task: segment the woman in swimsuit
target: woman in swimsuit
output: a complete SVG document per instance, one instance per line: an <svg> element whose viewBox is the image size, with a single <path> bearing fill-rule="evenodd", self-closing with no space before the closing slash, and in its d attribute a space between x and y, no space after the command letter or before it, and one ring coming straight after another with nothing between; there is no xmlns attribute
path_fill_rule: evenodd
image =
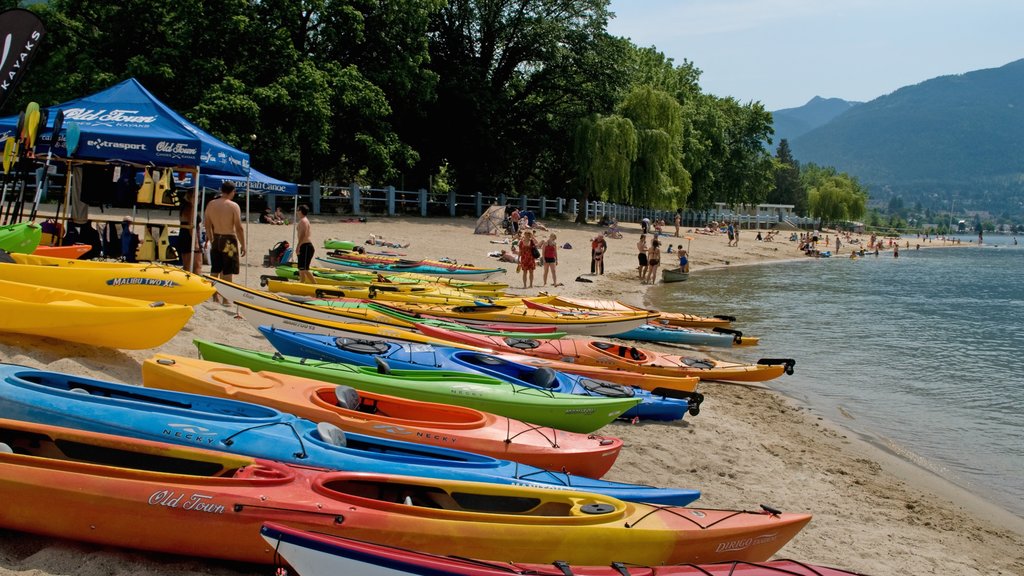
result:
<svg viewBox="0 0 1024 576"><path fill-rule="evenodd" d="M648 284L652 284L656 281L657 275L657 270L660 264L660 246L661 244L657 237L652 242L650 249L648 251L648 259L647 275L645 281Z"/></svg>

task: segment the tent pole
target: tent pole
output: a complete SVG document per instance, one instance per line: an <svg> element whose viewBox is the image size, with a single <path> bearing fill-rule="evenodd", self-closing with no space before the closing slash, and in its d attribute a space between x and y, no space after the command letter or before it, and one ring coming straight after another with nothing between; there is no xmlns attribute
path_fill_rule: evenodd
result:
<svg viewBox="0 0 1024 576"><path fill-rule="evenodd" d="M201 187L200 186L200 168L197 164L195 168L193 188L193 212L191 220L193 244L192 248L193 252L190 259L192 270L188 270L189 273L196 269L196 262L197 254L194 249L197 245L201 252L198 253L200 274L202 271L202 262L204 250L203 242L201 240L201 232L198 228L198 224L200 212L205 210L205 190L202 191L202 196L200 196Z"/></svg>
<svg viewBox="0 0 1024 576"><path fill-rule="evenodd" d="M293 248L293 255L296 254L297 247L295 246L297 230L297 214L298 198L299 196L297 191L293 198L293 207L292 230L292 240L291 244Z"/></svg>
<svg viewBox="0 0 1024 576"><path fill-rule="evenodd" d="M246 202L245 231L246 243L249 248L245 256L244 285L248 286L249 258L251 251L251 246L249 242L250 237L249 232L250 210L251 188L250 182L251 182L249 175L247 171L246 180Z"/></svg>

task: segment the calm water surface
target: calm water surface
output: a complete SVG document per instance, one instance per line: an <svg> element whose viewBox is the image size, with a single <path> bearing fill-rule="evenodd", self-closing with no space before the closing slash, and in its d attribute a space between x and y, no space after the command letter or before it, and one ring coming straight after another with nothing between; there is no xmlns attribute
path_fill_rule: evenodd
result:
<svg viewBox="0 0 1024 576"><path fill-rule="evenodd" d="M798 399L846 427L906 451L918 463L1024 517L1024 283L1024 250L1007 237L990 237L984 241L1002 245L926 250L902 249L897 260L891 254L854 260L842 257L708 271L692 275L687 282L660 286L650 293L651 305L661 309L737 316L736 328L762 338L759 347L727 351L728 357L753 361L761 357L795 357L796 373L772 383L772 387ZM789 242L780 242L780 249L796 251Z"/></svg>

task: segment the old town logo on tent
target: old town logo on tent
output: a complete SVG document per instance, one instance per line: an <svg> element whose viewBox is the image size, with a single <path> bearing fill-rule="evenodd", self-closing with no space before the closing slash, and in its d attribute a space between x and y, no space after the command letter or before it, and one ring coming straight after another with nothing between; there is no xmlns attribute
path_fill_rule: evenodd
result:
<svg viewBox="0 0 1024 576"><path fill-rule="evenodd" d="M29 64L34 56L45 31L41 21L34 13L23 9L11 9L0 13L0 109L10 94L24 76Z"/></svg>
<svg viewBox="0 0 1024 576"><path fill-rule="evenodd" d="M102 109L70 108L65 110L65 118L83 123L91 123L95 126L111 126L144 127L158 120L158 116L146 116L140 115L138 110L115 109L111 110Z"/></svg>

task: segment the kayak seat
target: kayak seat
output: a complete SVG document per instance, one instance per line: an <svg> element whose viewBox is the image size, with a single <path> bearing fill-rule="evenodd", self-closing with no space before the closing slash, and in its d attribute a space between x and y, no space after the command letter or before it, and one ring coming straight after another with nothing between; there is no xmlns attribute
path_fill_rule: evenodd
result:
<svg viewBox="0 0 1024 576"><path fill-rule="evenodd" d="M507 345L513 348L525 350L537 348L541 345L537 340L520 338L506 338L505 341Z"/></svg>
<svg viewBox="0 0 1024 576"><path fill-rule="evenodd" d="M342 385L340 385L335 387L335 393L337 400L337 406L350 410L357 410L360 405L360 397L357 391L351 387Z"/></svg>
<svg viewBox="0 0 1024 576"><path fill-rule="evenodd" d="M321 422L317 424L317 431L321 439L325 442L333 446L342 447L346 446L346 439L345 434L339 427L327 422Z"/></svg>
<svg viewBox="0 0 1024 576"><path fill-rule="evenodd" d="M544 389L552 389L557 388L558 384L556 373L551 369L546 367L542 367L535 370L532 376L531 381L534 385Z"/></svg>
<svg viewBox="0 0 1024 576"><path fill-rule="evenodd" d="M0 442L0 453L4 453L13 454L14 452L12 448L8 444Z"/></svg>

